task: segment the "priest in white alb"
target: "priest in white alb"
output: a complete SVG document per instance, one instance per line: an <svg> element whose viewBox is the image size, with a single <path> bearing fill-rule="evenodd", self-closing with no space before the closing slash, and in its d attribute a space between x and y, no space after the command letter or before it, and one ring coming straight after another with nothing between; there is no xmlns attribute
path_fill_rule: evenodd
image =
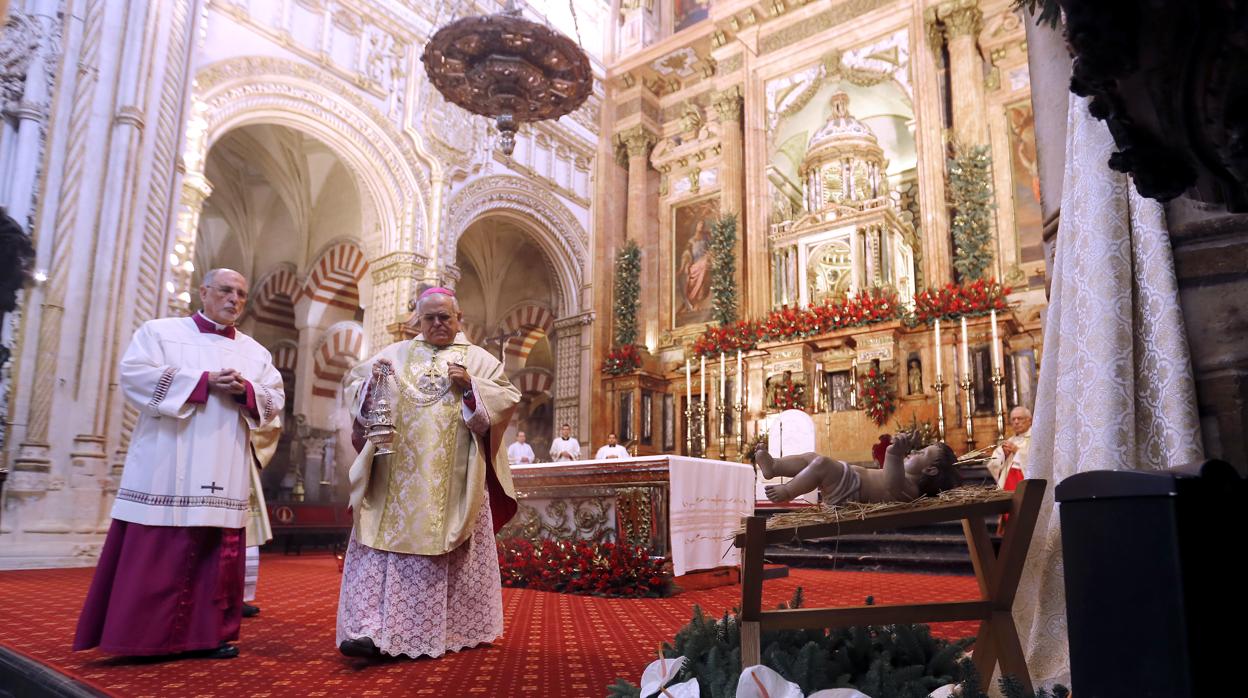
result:
<svg viewBox="0 0 1248 698"><path fill-rule="evenodd" d="M191 317L150 320L137 330L120 363L120 384L125 396L138 412L112 514L112 521L79 622L73 649L96 648L119 655L171 655L230 658L239 654L236 646L243 602L245 528L253 469L249 447L251 432L275 421L284 405L282 380L265 348L233 327L247 302L248 280L233 270L215 269L207 273L199 290L203 309Z"/></svg>
<svg viewBox="0 0 1248 698"><path fill-rule="evenodd" d="M581 456L581 448L578 440L571 435L571 426L565 422L561 427L559 436L552 440L550 451L551 462L578 460Z"/></svg>
<svg viewBox="0 0 1248 698"><path fill-rule="evenodd" d="M344 655L373 658L386 656L434 657L496 640L503 632L501 582L494 534L516 513L517 503L508 463L498 455L503 435L521 393L506 378L502 364L487 351L468 342L461 330L462 314L452 291L442 288L424 290L417 302L418 337L392 344L350 372L347 396L353 396L354 445L361 450L350 471L354 525L343 569L337 619L337 644ZM365 425L377 420L373 410L386 397L392 406L393 431L388 440L392 454L377 454L377 444L367 438Z"/></svg>
<svg viewBox="0 0 1248 698"><path fill-rule="evenodd" d="M616 434L610 433L607 438L607 444L599 448L595 455L595 459L611 459L628 458L630 454L624 446L618 444L618 439Z"/></svg>

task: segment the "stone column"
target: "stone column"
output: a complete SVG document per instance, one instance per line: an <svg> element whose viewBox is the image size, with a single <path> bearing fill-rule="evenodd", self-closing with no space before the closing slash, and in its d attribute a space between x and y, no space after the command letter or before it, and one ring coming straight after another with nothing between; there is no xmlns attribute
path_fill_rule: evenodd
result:
<svg viewBox="0 0 1248 698"><path fill-rule="evenodd" d="M657 337L659 311L662 295L659 290L659 260L660 250L657 227L657 212L649 184L649 155L657 140L655 134L641 124L617 135L617 141L626 151L628 167L628 185L626 219L626 238L636 242L641 250L641 266L640 281L641 293L638 323L639 334L638 341L643 342L649 337Z"/></svg>
<svg viewBox="0 0 1248 698"><path fill-rule="evenodd" d="M395 341L408 338L407 323L412 313L409 303L415 299L417 287L422 282L436 282L436 271L427 257L412 252L395 252L370 261L369 265L373 286L365 327L369 344L367 353L372 353Z"/></svg>
<svg viewBox="0 0 1248 698"><path fill-rule="evenodd" d="M721 190L721 213L737 215L737 237L733 252L737 261L735 269L734 282L737 292L739 316L741 311L744 292L745 260L745 220L743 216L744 180L744 141L742 127L742 116L743 100L737 88L733 87L720 93L713 98L712 104L718 116L720 127L720 141L721 151L719 179ZM767 270L761 269L750 272L765 274ZM766 245L765 239L759 243Z"/></svg>
<svg viewBox="0 0 1248 698"><path fill-rule="evenodd" d="M949 74L954 137L960 145L988 145L989 137L982 59L977 44L978 34L982 27L982 12L978 6L978 0L954 0L937 7L937 16L943 22L950 60Z"/></svg>

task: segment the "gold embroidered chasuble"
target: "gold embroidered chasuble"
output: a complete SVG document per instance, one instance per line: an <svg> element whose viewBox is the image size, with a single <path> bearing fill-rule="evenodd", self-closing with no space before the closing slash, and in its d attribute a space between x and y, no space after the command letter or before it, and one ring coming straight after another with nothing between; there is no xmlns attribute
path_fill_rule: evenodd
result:
<svg viewBox="0 0 1248 698"><path fill-rule="evenodd" d="M350 469L356 541L368 547L398 553L432 555L446 554L469 539L492 472L497 487L490 490L496 530L506 522L497 519L514 514L516 497L507 460L497 458L502 435L521 394L505 377L502 364L485 350L469 343L461 332L450 346L439 348L418 338L390 345L351 371L347 395L354 395L353 415L367 423L360 411L374 362L384 357L394 365L394 381L398 388L393 396L395 431L392 455L375 456L375 447L368 442ZM464 404L462 391L447 378L448 363L464 364L471 378L476 410L470 411Z"/></svg>

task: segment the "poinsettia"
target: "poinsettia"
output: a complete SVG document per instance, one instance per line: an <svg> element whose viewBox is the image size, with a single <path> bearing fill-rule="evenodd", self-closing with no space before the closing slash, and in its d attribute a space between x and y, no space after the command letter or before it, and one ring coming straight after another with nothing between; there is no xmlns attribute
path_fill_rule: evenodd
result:
<svg viewBox="0 0 1248 698"><path fill-rule="evenodd" d="M536 544L524 539L515 538L498 541L499 563L503 586L569 593L629 597L662 597L672 594L672 575L669 561L663 558L652 558L645 547L610 543L596 543L585 541L558 541L544 540Z"/></svg>
<svg viewBox="0 0 1248 698"><path fill-rule="evenodd" d="M610 375L621 375L633 372L642 367L641 348L637 345L631 343L612 348L603 362L603 372Z"/></svg>
<svg viewBox="0 0 1248 698"><path fill-rule="evenodd" d="M937 319L956 319L963 316L978 316L987 314L992 310L1003 311L1008 310L1007 296L1012 291L1011 287L1003 285L995 280L979 280L963 285L951 283L939 289L927 289L915 295L914 319L916 323L929 323Z"/></svg>

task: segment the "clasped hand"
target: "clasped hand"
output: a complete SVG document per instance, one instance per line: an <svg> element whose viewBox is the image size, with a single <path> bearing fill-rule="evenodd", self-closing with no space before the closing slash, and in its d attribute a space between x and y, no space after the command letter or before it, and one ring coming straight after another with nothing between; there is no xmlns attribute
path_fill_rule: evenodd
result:
<svg viewBox="0 0 1248 698"><path fill-rule="evenodd" d="M229 367L217 372L209 372L208 381L210 388L232 395L240 395L246 393L246 382L241 373Z"/></svg>

